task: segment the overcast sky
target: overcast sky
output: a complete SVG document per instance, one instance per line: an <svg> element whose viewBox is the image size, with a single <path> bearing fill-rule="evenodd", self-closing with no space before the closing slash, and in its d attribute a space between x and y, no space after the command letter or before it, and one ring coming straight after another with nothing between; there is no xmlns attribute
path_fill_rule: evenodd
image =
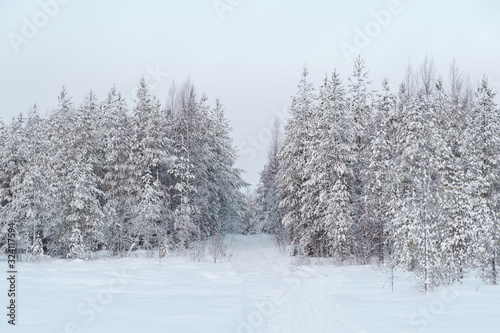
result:
<svg viewBox="0 0 500 333"><path fill-rule="evenodd" d="M351 57L359 53L365 60L377 88L385 75L395 87L400 80L409 61L418 66L426 55L433 57L437 68L445 77L451 60L455 58L461 69L470 74L471 81L476 84L484 73L496 90L500 89L500 0L450 1L298 0L98 0L52 0L28 1L2 0L0 4L0 119L6 122L21 111L26 112L35 101L43 114L55 107L61 87L65 85L76 104L81 103L91 87L101 100L115 83L124 95L133 97L134 89L142 76L146 78L153 91L163 103L172 80L179 82L190 76L200 93L206 92L212 104L216 96L221 99L233 129L234 144L240 148L238 166L246 170L245 180L255 185L266 157L268 135L274 116L284 117L296 88L304 63L309 67L311 82L318 84L327 72L337 69L346 80L351 71Z"/></svg>

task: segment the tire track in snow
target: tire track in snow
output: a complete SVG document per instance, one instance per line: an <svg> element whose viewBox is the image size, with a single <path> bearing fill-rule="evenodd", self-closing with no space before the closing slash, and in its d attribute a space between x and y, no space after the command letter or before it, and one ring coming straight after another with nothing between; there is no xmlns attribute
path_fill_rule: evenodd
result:
<svg viewBox="0 0 500 333"><path fill-rule="evenodd" d="M265 320L261 324L253 328L253 332L340 332L369 333L350 321L347 317L340 303L335 300L335 291L341 286L344 281L343 275L330 276L321 272L321 267L298 266L292 263L291 258L283 259L284 255L276 250L271 240L260 238L240 245L237 257L233 257L236 261L232 263L234 269L243 274L272 276L276 280L277 287L266 290L261 290L250 294L250 302L273 302L273 313L261 313ZM243 316L245 318L258 310L255 306L248 306L249 310Z"/></svg>
<svg viewBox="0 0 500 333"><path fill-rule="evenodd" d="M365 333L369 332L351 322L347 317L343 308L340 303L335 300L335 293L337 289L341 287L345 279L343 275L330 276L326 274L321 273L320 269L316 269L305 266L294 270L294 276L300 277L300 284L295 292L292 290L285 294L286 304L281 308L283 312L276 320L279 320L286 325L282 329L287 332L342 332Z"/></svg>

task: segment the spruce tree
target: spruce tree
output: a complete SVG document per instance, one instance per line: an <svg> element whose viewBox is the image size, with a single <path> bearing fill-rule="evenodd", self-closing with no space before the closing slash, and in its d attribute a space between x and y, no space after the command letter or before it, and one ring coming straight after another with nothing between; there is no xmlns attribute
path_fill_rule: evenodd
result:
<svg viewBox="0 0 500 333"><path fill-rule="evenodd" d="M316 98L313 92L313 85L307 81L308 70L304 67L301 79L298 86L299 90L292 100L290 110L291 118L285 126L283 144L279 154L280 164L277 180L280 199L280 207L283 211L283 224L289 229L292 246L292 255L304 254L304 247L308 242L310 238L307 234L311 232L309 221L304 216L302 212L303 203L302 202L303 188L305 183L310 175L305 174L305 166L309 157L308 145L310 141L310 133L311 119L316 106Z"/></svg>
<svg viewBox="0 0 500 333"><path fill-rule="evenodd" d="M475 255L477 264L484 270L483 278L491 284L498 284L498 268L500 241L499 197L500 181L500 112L494 100L495 93L490 88L487 80L483 79L476 92L476 100L471 119L472 125L467 136L466 149L464 153L467 168L466 177L470 179L471 188L468 192L472 194L473 216L476 227L474 231L474 241L478 243Z"/></svg>

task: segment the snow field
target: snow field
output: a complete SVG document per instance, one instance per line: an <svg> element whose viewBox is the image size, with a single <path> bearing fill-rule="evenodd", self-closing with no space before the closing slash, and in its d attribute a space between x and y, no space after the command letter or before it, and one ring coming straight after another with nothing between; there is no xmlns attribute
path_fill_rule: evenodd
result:
<svg viewBox="0 0 500 333"><path fill-rule="evenodd" d="M372 266L298 265L296 259L278 251L268 236L256 235L252 236L235 236L232 257L224 263L192 262L186 257L163 258L160 265L158 258L147 258L142 252L132 253L130 258L118 259L103 258L92 261L48 259L40 264L20 263L18 278L18 319L16 327L9 326L5 318L0 322L1 332L93 332L287 332L408 332L498 332L500 328L500 288L486 285L471 276L461 285L443 287L425 295L417 289L407 273L396 272L394 293L390 290L389 271ZM7 279L1 279L0 290L7 290Z"/></svg>

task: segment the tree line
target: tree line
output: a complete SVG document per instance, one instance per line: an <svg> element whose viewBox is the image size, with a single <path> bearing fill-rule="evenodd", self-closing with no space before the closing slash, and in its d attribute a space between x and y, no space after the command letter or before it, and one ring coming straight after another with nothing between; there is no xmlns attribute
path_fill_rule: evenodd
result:
<svg viewBox="0 0 500 333"><path fill-rule="evenodd" d="M409 66L397 92L391 92L387 78L383 80L380 91L371 91L369 77L364 61L358 58L346 84L336 71L326 76L317 90L309 81L306 67L290 106L290 116L282 131L276 126L266 165L262 171L255 196L254 228L274 234L279 245L292 244L292 255L332 257L341 262L353 261L364 264L378 260L413 271L425 290L435 286L461 280L468 269L477 269L486 281L495 284L499 281L498 265L500 256L500 111L494 100L495 95L485 78L473 89L466 76L453 61L447 79L437 75L432 60L426 59L416 71Z"/></svg>
<svg viewBox="0 0 500 333"><path fill-rule="evenodd" d="M6 226L12 222L17 232L17 251L35 259L43 254L71 258L89 258L94 251L107 250L114 254L122 255L134 248L157 249L162 256L170 249L186 249L194 242L229 231L235 231L244 215L246 204L240 189L247 185L240 176L241 170L234 167L237 156L230 135L231 129L224 115L224 108L218 99L212 107L207 104L207 95L198 96L193 84L188 81L179 87L173 85L164 105L150 91L143 78L138 86L134 105L128 106L120 92L114 86L103 101L99 101L91 90L81 105L75 106L64 87L58 98L58 106L46 117L41 117L36 104L27 116L19 115L8 125L0 124L0 210L2 225L0 246L4 251L7 245Z"/></svg>

